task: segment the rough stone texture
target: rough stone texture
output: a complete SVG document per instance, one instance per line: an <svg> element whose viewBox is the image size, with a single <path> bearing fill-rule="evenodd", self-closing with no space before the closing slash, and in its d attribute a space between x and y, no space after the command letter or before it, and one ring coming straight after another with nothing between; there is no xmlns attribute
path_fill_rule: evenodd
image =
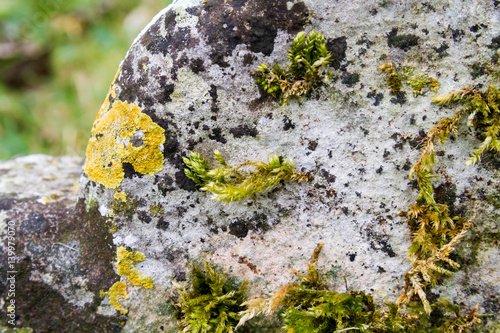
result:
<svg viewBox="0 0 500 333"><path fill-rule="evenodd" d="M394 302L404 287L403 275L410 267L406 254L409 243L407 223L397 213L410 207L418 193L407 172L418 156L418 139L439 119L454 112L429 103L434 91L415 97L408 85L397 95L390 94L385 74L376 68L388 59L433 77L441 83L439 95L468 86L499 85L498 75L500 2L496 1L328 1L299 1L179 0L160 13L133 43L122 64L96 123L120 101L136 106L164 131L165 141L158 146L165 158L161 172L143 174L130 163L127 150L148 145L148 131L137 130L101 153L121 161L124 177L119 187L110 190L83 172L75 210L71 212L65 202L44 203L50 189L70 186L57 183L59 175L37 195L29 187L25 194L4 188L17 160L0 168L0 190L3 221L18 221L19 244L25 244L19 259L27 299L38 301L33 291L48 290L52 306L66 313L52 320L30 308L20 309L19 324L44 330L49 322L62 331L78 331L65 325L95 325L105 331L142 332L168 331L174 325L166 307L172 279L184 279L187 261L206 257L252 283L254 293L268 295L295 278L291 268L304 269L317 242L325 242L319 261L319 270L334 270L346 278L350 289L373 293L376 303ZM436 169L440 176L436 193L460 214L477 210L474 226L455 257L464 268L431 291L469 308L479 302L480 312L494 314L484 320L490 324L499 320L500 269L497 155L488 154L479 166L464 166L469 152L480 142L463 126L459 134L443 146ZM201 191L184 175L182 159L191 150L210 156L218 148L231 165L253 159L264 160L275 153L293 159L296 168L312 175L310 183L285 183L273 191L228 204L212 201L209 194ZM334 57L330 70L333 78L306 97L283 106L258 88L251 73L259 63L287 65L287 51L295 34L301 30L322 32ZM129 287L130 299L122 302L130 311L122 318L97 294L118 280L111 263L116 246L124 246L143 252L147 259L135 267L155 280L153 289ZM105 172L112 166L105 163L96 172ZM103 135L93 131L93 140L99 140ZM346 290L342 280L337 290Z"/></svg>

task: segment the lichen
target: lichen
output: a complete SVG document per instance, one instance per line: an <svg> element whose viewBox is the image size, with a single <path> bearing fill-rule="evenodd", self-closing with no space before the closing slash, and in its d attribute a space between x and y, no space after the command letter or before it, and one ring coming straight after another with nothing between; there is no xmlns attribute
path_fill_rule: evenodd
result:
<svg viewBox="0 0 500 333"><path fill-rule="evenodd" d="M142 286L145 288L153 288L153 280L151 276L147 276L143 275L140 271L135 268L135 263L138 263L144 261L146 257L143 253L136 251L128 251L125 247L121 246L117 248L117 264L116 262L117 274L120 276L127 277L130 282L137 286Z"/></svg>
<svg viewBox="0 0 500 333"><path fill-rule="evenodd" d="M131 164L135 172L152 175L163 169L163 159L162 146L165 141L164 130L151 119L148 115L144 114L138 106L134 104L117 100L110 106L110 99L115 97L113 85L95 120L86 153L87 157L84 169L90 179L103 185L107 188L115 189L119 187L125 175L123 164L127 163Z"/></svg>
<svg viewBox="0 0 500 333"><path fill-rule="evenodd" d="M114 306L115 309L119 311L123 314L125 314L129 311L123 307L119 302L119 298L129 299L126 288L126 281L116 281L110 288L107 292L105 292L101 290L100 295L102 299L106 295L110 296L109 297L109 303Z"/></svg>
<svg viewBox="0 0 500 333"><path fill-rule="evenodd" d="M210 167L204 157L195 152L190 152L190 158L183 157L183 161L187 167L184 171L187 177L194 181L196 185L200 186L202 191L208 191L213 193L212 199L228 202L235 201L248 197L256 193L274 188L281 180L301 182L310 179L305 174L295 171L292 160L282 160L277 154L269 158L269 164L259 161L247 161L235 167L228 165L220 153L217 149L214 153L220 167L214 168ZM251 167L255 169L254 171L243 171L246 167Z"/></svg>
<svg viewBox="0 0 500 333"><path fill-rule="evenodd" d="M140 271L135 268L136 263L144 261L146 257L143 253L136 251L129 251L124 247L121 246L117 248L117 256L115 265L117 269L117 274L122 277L124 277L133 284L137 286L141 286L145 288L153 288L153 281L152 277L143 275ZM108 294L110 304L114 306L116 310L120 311L123 315L128 312L119 302L119 298L129 299L127 292L127 285L126 280L115 282L113 285L107 292L101 290L100 294L101 298Z"/></svg>
<svg viewBox="0 0 500 333"><path fill-rule="evenodd" d="M413 93L415 97L424 94L424 89L426 88L432 91L437 91L441 85L437 80L430 76L425 74L414 73L414 68L407 66L400 68L393 62L387 62L379 66L378 69L384 71L388 74L387 81L388 86L391 88L391 93L396 94L400 92L403 86L403 82L405 83L413 89Z"/></svg>

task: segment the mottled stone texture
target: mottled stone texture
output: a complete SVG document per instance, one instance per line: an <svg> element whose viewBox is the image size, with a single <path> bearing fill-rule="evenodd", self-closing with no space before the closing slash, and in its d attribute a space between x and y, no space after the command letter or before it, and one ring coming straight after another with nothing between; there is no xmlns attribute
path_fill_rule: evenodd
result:
<svg viewBox="0 0 500 333"><path fill-rule="evenodd" d="M70 174L80 172L78 164L42 158L32 165L22 159L0 164L0 218L3 234L6 221L16 221L19 289L17 324L42 331L157 332L174 330L167 304L171 279L186 279L186 262L206 258L252 283L254 293L268 295L295 278L291 268L304 269L317 242L325 242L317 268L344 276L351 290L362 290L374 295L376 303L394 302L404 287L403 275L410 267L406 253L409 244L408 227L398 212L407 209L415 200L418 191L407 172L418 157L418 142L437 120L454 112L431 104L431 97L468 86L484 89L490 84L499 87L500 4L496 1L404 1L350 0L329 1L241 0L177 1L159 14L135 40L122 63L95 123L113 114L120 100L163 129L164 141L155 141L164 159L157 172L143 172L120 154L124 147L148 147L148 131L109 129L126 135L115 135L117 146L100 151L102 161L122 161L123 177L114 188L106 188L106 182L82 173L78 197L65 193L76 180ZM477 209L473 227L454 258L463 269L431 290L433 294L470 308L478 302L481 313L493 314L485 319L486 327L499 320L500 268L498 190L498 156L489 153L478 166L464 166L467 155L480 141L464 126L438 152L436 195L458 214L466 215ZM293 160L297 169L311 174L312 181L300 184L286 183L269 192L228 204L213 201L184 175L182 157L192 150L210 157L217 148L231 165L254 159L264 160L275 153ZM331 80L318 86L310 95L283 106L256 86L251 72L261 63L287 65L287 51L296 32L314 29L324 35L333 58L330 68ZM117 245L143 252L147 259L136 266L143 274L154 277L153 289L128 286L130 299L121 301L130 312L123 317L98 296L119 279L112 265ZM401 92L391 95L386 74L376 68L388 60L439 80L441 85L437 93L427 89L417 97L405 83ZM17 177L34 179L21 191L11 189L12 171L20 168ZM59 197L51 198L49 187L64 192ZM5 303L5 286L0 281L0 294ZM5 251L2 251L1 270L6 269ZM50 174L50 164L63 170ZM345 291L344 280L338 283L338 291ZM113 167L110 163L97 166L103 170ZM98 141L104 136L97 133L92 139Z"/></svg>

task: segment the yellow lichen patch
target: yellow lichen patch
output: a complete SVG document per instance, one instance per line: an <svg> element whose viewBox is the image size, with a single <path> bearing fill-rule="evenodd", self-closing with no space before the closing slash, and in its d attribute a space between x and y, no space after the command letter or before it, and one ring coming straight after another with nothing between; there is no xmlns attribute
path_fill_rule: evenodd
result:
<svg viewBox="0 0 500 333"><path fill-rule="evenodd" d="M135 251L131 252L127 251L125 247L120 246L117 250L117 274L121 276L126 276L133 284L138 286L142 286L146 288L153 288L153 280L151 276L145 276L134 267L135 263L144 261L146 257L143 253Z"/></svg>
<svg viewBox="0 0 500 333"><path fill-rule="evenodd" d="M107 188L117 188L124 178L123 163L130 163L136 172L152 175L163 169L163 156L160 147L165 141L164 130L147 115L143 113L137 105L121 101L114 101L111 107L108 111L109 96L101 108L93 126L92 133L86 152L87 158L84 171L88 174L89 178L103 185ZM112 86L110 94L114 91Z"/></svg>
<svg viewBox="0 0 500 333"><path fill-rule="evenodd" d="M114 199L117 200L119 200L123 202L126 202L127 196L126 192L121 192L115 191Z"/></svg>
<svg viewBox="0 0 500 333"><path fill-rule="evenodd" d="M109 300L110 304L114 306L115 309L119 311L123 314L126 314L128 311L119 303L118 299L120 298L129 299L126 288L126 282L124 281L119 281L114 284L110 288L107 292L103 292L101 289L100 296L103 298L106 294L109 296Z"/></svg>

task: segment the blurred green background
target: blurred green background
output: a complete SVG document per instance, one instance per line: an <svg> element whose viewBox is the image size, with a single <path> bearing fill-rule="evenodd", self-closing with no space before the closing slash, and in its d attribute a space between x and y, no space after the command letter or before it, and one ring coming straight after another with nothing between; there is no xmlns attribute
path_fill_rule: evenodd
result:
<svg viewBox="0 0 500 333"><path fill-rule="evenodd" d="M120 63L134 39L146 24L163 8L173 1L167 0L1 0L0 5L0 160L36 153L55 155L84 155L92 124L97 112L105 97Z"/></svg>

